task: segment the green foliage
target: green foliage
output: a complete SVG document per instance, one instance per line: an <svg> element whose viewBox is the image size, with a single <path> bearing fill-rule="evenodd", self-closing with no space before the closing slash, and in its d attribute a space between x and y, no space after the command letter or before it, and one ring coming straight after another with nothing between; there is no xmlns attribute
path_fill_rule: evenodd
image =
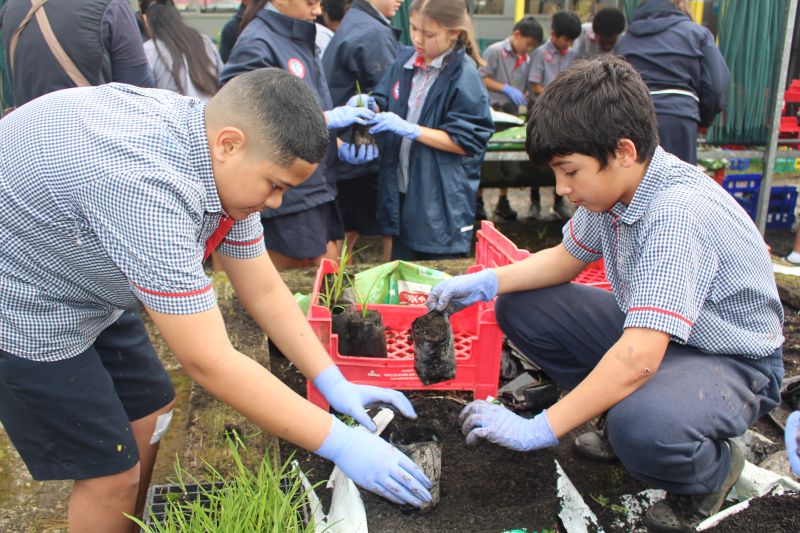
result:
<svg viewBox="0 0 800 533"><path fill-rule="evenodd" d="M368 305L374 292L376 287L382 280L377 277L370 286L368 290L363 292L358 291L355 284L353 284L354 291L354 295L357 303L361 306L360 312L363 319L366 319L367 314L369 310Z"/></svg>
<svg viewBox="0 0 800 533"><path fill-rule="evenodd" d="M628 511L625 506L611 502L610 498L602 495L598 495L590 494L590 496L593 500L604 508L609 510L614 513L623 515L627 517Z"/></svg>
<svg viewBox="0 0 800 533"><path fill-rule="evenodd" d="M139 518L126 515L140 527L144 533L173 533L228 532L251 531L281 533L285 532L312 533L315 529L313 522L304 525L300 510L308 501L308 493L303 490L299 473L291 464L291 457L279 468L274 467L267 452L256 472L251 472L242 461L237 448L245 446L240 439L228 438L231 456L236 466L236 474L233 480L225 480L219 472L206 463L210 476L208 489L201 487L201 496L209 503L189 500L182 494L167 494L163 520L147 527ZM201 484L198 480L184 471L176 460L175 471L181 490L186 493L185 478L192 484Z"/></svg>
<svg viewBox="0 0 800 533"><path fill-rule="evenodd" d="M343 243L338 264L336 271L325 276L323 292L319 294L320 303L332 311L339 305L339 301L345 288L353 284L352 276L347 272L346 267L352 257L348 249L346 238Z"/></svg>

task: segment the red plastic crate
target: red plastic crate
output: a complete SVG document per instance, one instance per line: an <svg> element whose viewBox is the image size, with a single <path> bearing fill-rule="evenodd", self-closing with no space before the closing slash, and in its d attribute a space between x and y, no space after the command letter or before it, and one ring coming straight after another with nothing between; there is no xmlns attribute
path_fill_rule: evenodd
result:
<svg viewBox="0 0 800 533"><path fill-rule="evenodd" d="M483 220L480 228L477 232L476 255L476 264L480 264L490 268L507 265L524 259L531 255L528 250L518 248L512 241L497 229L491 221ZM604 261L600 259L589 264L572 282L583 284L611 291L611 286L605 275Z"/></svg>
<svg viewBox="0 0 800 533"><path fill-rule="evenodd" d="M328 309L318 304L320 290L325 275L335 271L337 263L324 259L316 275L307 318L313 330L345 377L353 383L374 385L404 390L468 390L473 392L475 398L484 398L497 395L499 377L502 334L495 320L493 305L488 303L477 303L453 315L450 320L454 335L456 362L456 377L451 380L428 386L422 384L415 372L413 346L410 339L410 331L413 320L427 312L425 305L368 305L370 309L376 310L381 313L386 329L388 358L379 358L339 355L338 350L338 335L331 332L331 317ZM307 387L308 399L322 408L328 408L325 399L309 380ZM469 271L479 270L484 267L474 265Z"/></svg>

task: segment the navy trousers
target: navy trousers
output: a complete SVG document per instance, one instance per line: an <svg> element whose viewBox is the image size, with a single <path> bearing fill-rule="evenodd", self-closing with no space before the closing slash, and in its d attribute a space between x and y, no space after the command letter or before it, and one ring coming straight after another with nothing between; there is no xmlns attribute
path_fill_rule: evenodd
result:
<svg viewBox="0 0 800 533"><path fill-rule="evenodd" d="M783 376L782 349L758 361L734 355L710 355L688 346L670 343L659 369L646 384L610 409L607 418L607 431L611 445L625 467L636 477L653 487L681 494L707 494L719 489L730 468L730 449L723 444L726 439L743 434L758 418L772 409L781 401L779 391ZM622 334L625 316L620 310L610 292L575 284L566 284L535 291L515 293L501 296L496 305L497 320L504 333L524 355L537 365L563 389L569 390L581 382Z"/></svg>
<svg viewBox="0 0 800 533"><path fill-rule="evenodd" d="M694 119L663 114L657 114L658 126L661 147L666 151L676 156L682 160L693 165L697 165L697 152L698 124Z"/></svg>

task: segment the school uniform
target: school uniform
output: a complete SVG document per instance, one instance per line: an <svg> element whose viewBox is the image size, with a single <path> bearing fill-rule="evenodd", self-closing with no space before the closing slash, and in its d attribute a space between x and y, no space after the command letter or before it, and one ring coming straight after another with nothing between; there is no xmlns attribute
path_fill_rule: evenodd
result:
<svg viewBox="0 0 800 533"><path fill-rule="evenodd" d="M605 54L615 55L615 48L607 52L601 49L598 41L597 34L594 32L592 22L581 24L581 34L575 39L571 48L574 54L575 60L583 59L590 60Z"/></svg>
<svg viewBox="0 0 800 533"><path fill-rule="evenodd" d="M617 54L622 55L640 74L650 90L658 119L661 145L669 152L692 164L697 162L696 150L698 127L709 125L725 105L730 74L725 61L715 43L713 34L706 28L695 23L668 0L648 0L636 9L626 34L619 40L615 48Z"/></svg>
<svg viewBox="0 0 800 533"><path fill-rule="evenodd" d="M357 93L356 81L363 94L370 93L380 81L385 71L396 60L401 30L391 27L389 21L366 0L354 0L347 11L322 58L323 67L329 86L333 106L345 105L350 98ZM356 231L362 235L377 235L381 233L376 220L378 172L380 167L380 159L364 165L351 165L338 159L331 162L331 169L336 178L338 192L337 199L346 231ZM350 141L350 127L338 133L344 141Z"/></svg>
<svg viewBox="0 0 800 533"><path fill-rule="evenodd" d="M667 333L672 337L663 360L648 382L608 411L607 434L617 456L633 475L654 487L681 494L706 494L717 491L730 470L730 450L726 440L744 433L749 426L779 403L782 378L783 310L775 284L769 253L754 224L732 197L693 166L679 160L658 147L629 206L618 203L607 212L593 213L581 207L563 229L563 246L577 259L588 262L602 258L613 292L572 284L500 296L496 306L498 324L511 341L565 390L572 389L584 379L627 328L646 328Z"/></svg>
<svg viewBox="0 0 800 533"><path fill-rule="evenodd" d="M548 84L561 72L568 69L573 63L575 59L575 55L571 48L560 51L553 45L552 41L549 40L534 51L531 61L529 77L529 82L538 84L544 86Z"/></svg>
<svg viewBox="0 0 800 533"><path fill-rule="evenodd" d="M381 109L393 112L413 123L447 132L453 141L467 153L463 156L435 149L390 133L379 134L382 163L380 174L378 201L378 221L384 234L396 236L396 243L409 250L434 255L468 253L472 238L476 196L480 178L480 168L488 140L494 130L487 92L473 61L460 49L442 55L425 69L412 47L402 47L397 59L376 88L374 94Z"/></svg>
<svg viewBox="0 0 800 533"><path fill-rule="evenodd" d="M483 58L487 65L479 67L479 71L483 77L488 77L503 84L507 84L525 93L529 91L529 78L531 63L531 57L526 53L516 56L511 45L510 40L507 38L502 41L492 44L484 51ZM488 90L491 105L503 107L509 105L517 107L508 96L501 92Z"/></svg>
<svg viewBox="0 0 800 533"><path fill-rule="evenodd" d="M237 39L228 61L220 74L221 85L240 74L260 68L271 67L281 68L307 82L317 97L323 112L332 109L330 95L315 44L316 29L313 22L303 21L284 16L268 3L245 28ZM339 214L334 201L336 194L335 182L327 168L329 160L336 157L336 142L332 135L327 156L305 182L284 192L282 204L278 209L268 209L261 212L266 248L293 258L311 258L321 256L325 251L326 241L343 239L343 231Z"/></svg>
<svg viewBox="0 0 800 533"><path fill-rule="evenodd" d="M0 239L4 244L0 256L0 419L35 479L83 479L123 472L136 464L139 455L128 423L156 411L174 399L171 382L150 343L138 312L123 312L141 303L162 314L189 314L207 311L216 305L214 292L201 264L214 247L233 258L252 258L264 253L258 214L234 223L223 211L213 176L202 102L166 91L110 83L99 87L70 89L48 94L21 107L0 122Z"/></svg>

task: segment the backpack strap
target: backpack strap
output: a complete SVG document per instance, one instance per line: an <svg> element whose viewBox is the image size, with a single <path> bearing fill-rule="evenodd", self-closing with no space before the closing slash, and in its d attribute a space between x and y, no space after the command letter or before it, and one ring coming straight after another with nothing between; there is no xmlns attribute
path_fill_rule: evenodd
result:
<svg viewBox="0 0 800 533"><path fill-rule="evenodd" d="M47 0L31 0L31 7L11 37L9 47L10 67L10 71L13 76L15 50L19 40L21 33L33 17L35 16L41 32L48 47L53 55L67 75L76 86L83 87L91 85L71 59L60 44L53 31L43 7Z"/></svg>

